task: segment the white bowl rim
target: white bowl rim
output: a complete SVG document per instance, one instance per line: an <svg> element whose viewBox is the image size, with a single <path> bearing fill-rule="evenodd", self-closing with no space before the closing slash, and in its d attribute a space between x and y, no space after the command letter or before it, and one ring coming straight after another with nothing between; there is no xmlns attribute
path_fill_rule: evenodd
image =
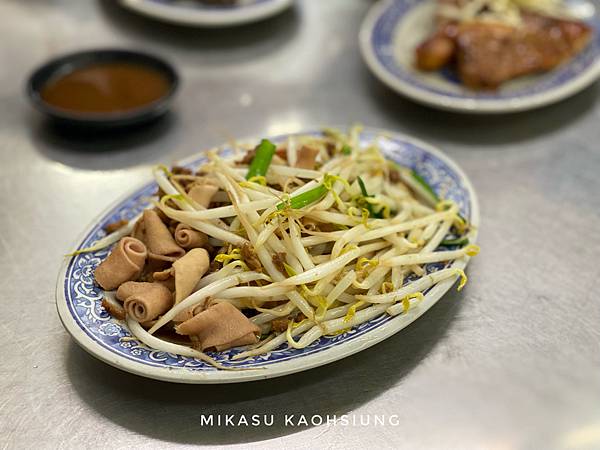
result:
<svg viewBox="0 0 600 450"><path fill-rule="evenodd" d="M121 4L137 12L159 20L186 26L221 27L239 25L255 22L275 15L291 6L294 0L271 0L252 5L236 8L221 9L217 8L211 10L207 9L200 9L184 8L160 3L146 0L120 0Z"/></svg>

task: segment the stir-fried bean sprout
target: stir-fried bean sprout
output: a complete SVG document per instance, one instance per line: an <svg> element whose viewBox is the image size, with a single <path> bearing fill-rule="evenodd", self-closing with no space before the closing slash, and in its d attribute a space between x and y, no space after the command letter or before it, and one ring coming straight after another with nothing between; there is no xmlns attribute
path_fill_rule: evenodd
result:
<svg viewBox="0 0 600 450"><path fill-rule="evenodd" d="M206 234L210 270L192 284L196 286L189 295L178 300L150 324L143 326L128 316L127 323L135 337L150 347L163 351L201 359L219 368L225 367L195 347L193 335L189 346L173 343L155 335L158 330L179 328L181 314L201 314L213 305L232 306L241 311L262 336L256 335L256 343L235 354L235 360L270 352L285 344L297 349L304 348L324 336L338 334L384 314L396 316L418 307L426 292L440 282L461 278L460 289L466 280L465 273L452 267L452 263L476 255L480 249L468 240L472 229L460 214L458 204L440 197L416 171L387 161L376 142L364 146L359 141L359 128L354 128L348 135L329 129L321 136L295 136L279 143L264 140L243 158L225 159L216 152L209 152L208 162L181 175L161 166L152 170L160 191L152 206L173 226L182 226ZM210 186L210 199L204 204L190 186ZM134 230L132 224L97 244L112 243Z"/></svg>

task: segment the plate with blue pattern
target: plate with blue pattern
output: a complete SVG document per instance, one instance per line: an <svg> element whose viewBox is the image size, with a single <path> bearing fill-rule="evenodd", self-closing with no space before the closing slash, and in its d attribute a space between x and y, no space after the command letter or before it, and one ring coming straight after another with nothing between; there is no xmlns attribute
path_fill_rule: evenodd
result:
<svg viewBox="0 0 600 450"><path fill-rule="evenodd" d="M436 0L382 0L373 6L365 18L360 31L361 52L366 63L375 76L395 91L415 101L440 109L472 113L503 113L527 110L553 103L570 96L586 88L600 77L600 18L593 3L583 0L567 0L567 5L573 15L591 26L594 34L588 46L574 58L550 72L520 78L503 84L498 90L491 92L477 92L462 86L456 78L446 70L429 74L414 68L414 51L418 44L430 35L434 28Z"/></svg>
<svg viewBox="0 0 600 450"><path fill-rule="evenodd" d="M221 3L217 1L209 2L198 0L119 0L122 5L134 11L156 19L180 25L202 27L222 27L246 24L268 18L281 12L291 6L294 0L235 0Z"/></svg>
<svg viewBox="0 0 600 450"><path fill-rule="evenodd" d="M456 279L450 278L437 284L426 292L423 301L407 312L394 317L382 315L340 334L323 337L302 349L288 348L287 343L269 353L240 360L231 360L232 356L243 350L237 348L208 354L223 365L245 369L234 371L220 370L200 360L154 350L132 338L125 322L112 317L100 304L105 293L94 282L93 271L109 253L109 248L98 251L76 255L65 260L58 277L56 295L58 313L66 329L81 346L95 357L120 369L143 376L166 381L184 383L229 383L265 379L302 371L335 361L365 349L393 335L411 323L431 308L454 283ZM452 200L459 206L460 212L471 224L470 242L475 242L479 225L479 209L475 192L469 180L459 167L439 150L428 144L399 133L367 128L360 133L360 144L367 145L376 139L387 158L412 169L422 176L441 198ZM71 249L87 248L106 235L104 226L121 219L132 219L149 205L149 198L156 192L157 186L153 181L148 183L119 200L105 211L85 230ZM446 264L431 264L425 267L430 272L449 267L464 269L469 259L462 258ZM206 161L204 152L180 162L185 166L194 168ZM234 151L228 144L217 149L224 157ZM286 140L289 134L270 138L275 142ZM322 135L320 131L296 133Z"/></svg>

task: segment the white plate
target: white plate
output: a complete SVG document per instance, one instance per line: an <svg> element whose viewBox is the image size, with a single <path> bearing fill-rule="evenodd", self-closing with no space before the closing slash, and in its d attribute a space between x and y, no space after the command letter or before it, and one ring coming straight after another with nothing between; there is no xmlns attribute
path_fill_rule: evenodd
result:
<svg viewBox="0 0 600 450"><path fill-rule="evenodd" d="M146 377L181 383L229 383L271 378L305 370L335 361L370 347L403 329L433 306L454 283L454 278L440 283L425 293L425 298L417 307L395 317L383 315L339 335L320 339L302 350L290 349L285 345L269 353L239 361L230 361L230 357L241 350L233 349L211 355L222 364L256 370L222 371L193 358L179 356L152 350L137 341L122 339L130 336L126 324L110 316L101 306L103 291L94 284L93 270L107 256L109 249L91 253L86 253L66 260L58 276L56 296L58 312L65 327L77 342L92 355L120 369ZM440 151L425 143L401 134L366 128L361 135L361 142L365 145L380 137L381 147L387 157L418 172L441 197L453 200L457 203L463 216L474 225L470 240L475 242L479 220L479 209L475 193L470 182L458 166ZM86 248L105 235L103 226L120 219L131 219L147 206L147 198L156 191L156 185L152 182L129 194L101 214L86 230L72 248ZM181 162L187 166L194 167L206 159L202 153ZM465 268L468 258L448 263L448 267ZM428 265L428 271L439 270L444 264ZM275 142L287 139L285 135L271 138ZM225 154L232 151L225 145L222 150ZM320 132L309 132L316 135Z"/></svg>
<svg viewBox="0 0 600 450"><path fill-rule="evenodd" d="M552 71L544 74L525 77L506 83L495 92L478 92L465 88L450 75L443 72L427 73L416 70L413 63L415 47L427 37L434 28L435 0L382 0L372 7L362 25L360 33L360 44L363 57L368 66L377 77L395 91L421 103L441 109L472 113L501 113L521 111L546 105L568 97L584 89L600 77L600 20L593 5L583 0L568 0L571 10L593 27L594 35L588 47L572 60Z"/></svg>
<svg viewBox="0 0 600 450"><path fill-rule="evenodd" d="M221 27L246 24L268 18L281 12L292 4L294 0L241 0L236 4L229 6L216 6L203 4L199 1L189 0L120 0L122 5L135 11L156 19L181 25L203 27Z"/></svg>

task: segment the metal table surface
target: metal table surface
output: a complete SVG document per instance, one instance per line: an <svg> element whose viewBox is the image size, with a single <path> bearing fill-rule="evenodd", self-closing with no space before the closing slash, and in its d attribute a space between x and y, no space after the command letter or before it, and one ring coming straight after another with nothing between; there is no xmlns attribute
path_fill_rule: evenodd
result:
<svg viewBox="0 0 600 450"><path fill-rule="evenodd" d="M577 449L600 448L600 304L597 291L600 243L600 109L598 84L555 106L516 115L475 117L438 112L410 103L389 91L371 76L358 55L357 31L371 0L300 0L292 10L265 22L232 30L191 30L160 24L124 11L111 1L41 0L3 0L0 4L0 179L2 188L0 222L0 336L4 354L0 368L0 443L3 448L139 448L231 445L237 448ZM469 267L470 282L465 290L445 296L428 314L387 341L345 360L297 375L248 384L215 386L174 385L140 378L107 366L82 351L62 327L55 310L54 288L61 257L84 227L114 199L148 179L148 165L161 161L167 163L235 136L265 135L329 124L348 124L356 122L409 133L438 145L462 166L478 190L482 215L480 241L482 252ZM180 70L184 82L170 117L151 128L127 134L66 136L51 128L30 108L23 93L24 78L38 64L55 54L98 46L122 46L150 50L171 59ZM285 426L283 415L348 415L352 421L383 414L387 424L351 425ZM275 414L275 424L253 427L201 426L200 414Z"/></svg>

